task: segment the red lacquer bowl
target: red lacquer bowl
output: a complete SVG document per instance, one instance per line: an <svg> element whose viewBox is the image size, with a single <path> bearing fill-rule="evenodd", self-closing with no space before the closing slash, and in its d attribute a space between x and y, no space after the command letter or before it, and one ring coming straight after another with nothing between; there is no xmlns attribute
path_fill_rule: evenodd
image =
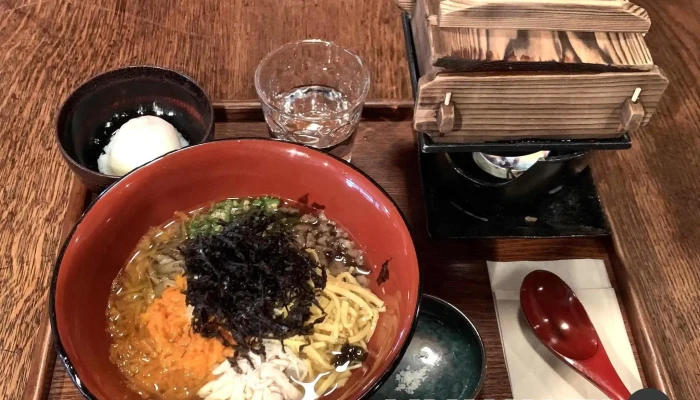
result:
<svg viewBox="0 0 700 400"><path fill-rule="evenodd" d="M50 297L51 323L58 353L73 381L86 397L104 400L141 398L125 387L121 373L109 360L110 338L107 333L105 312L111 284L139 240L150 227L159 225L173 216L174 211L190 210L205 203L232 197L271 195L289 199L298 199L307 194L309 201L324 205L327 215L348 229L366 253L367 264L372 266L372 288L386 303L387 311L381 315L376 333L369 344L370 350L367 372L356 371L347 385L327 398L353 400L367 397L389 377L407 346L415 326L420 296L419 268L413 243L404 218L391 198L372 180L354 167L328 155L296 144L260 139L243 139L212 142L189 147L167 155L133 171L102 193L83 216L67 240L60 254L54 271ZM389 258L389 279L378 288L375 281L382 263Z"/></svg>

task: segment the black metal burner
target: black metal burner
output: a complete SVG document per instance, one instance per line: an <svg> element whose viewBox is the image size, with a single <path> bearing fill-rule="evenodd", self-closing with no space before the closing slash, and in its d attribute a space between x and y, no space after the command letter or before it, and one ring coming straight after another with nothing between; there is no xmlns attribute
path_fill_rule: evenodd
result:
<svg viewBox="0 0 700 400"><path fill-rule="evenodd" d="M553 193L540 196L537 201L530 205L500 202L499 199L484 199L482 190L464 180L462 186L456 187L442 180L438 165L438 157L445 156L438 153L423 153L419 148L418 153L426 210L428 230L431 237L461 239L472 238L519 237L545 238L550 237L600 236L609 235L610 229L600 203L590 170L586 168L579 174L565 178L561 188Z"/></svg>

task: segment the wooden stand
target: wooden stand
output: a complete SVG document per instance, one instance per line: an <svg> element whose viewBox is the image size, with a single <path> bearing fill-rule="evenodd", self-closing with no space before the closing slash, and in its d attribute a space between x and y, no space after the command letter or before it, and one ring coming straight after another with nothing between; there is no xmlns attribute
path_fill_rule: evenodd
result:
<svg viewBox="0 0 700 400"><path fill-rule="evenodd" d="M607 73L567 74L544 73L540 74L524 73L497 74L481 73L442 73L423 76L419 81L418 98L415 105L414 128L422 132L440 132L430 136L436 141L457 142L461 141L476 142L537 138L580 139L617 137L648 122L655 111L668 84L668 79L656 68L651 71L630 72L625 74ZM644 106L635 110L639 125L620 124L622 105L631 98L637 88L641 88L640 100ZM440 128L439 117L446 93L451 93L451 102L457 110L451 129L447 132Z"/></svg>

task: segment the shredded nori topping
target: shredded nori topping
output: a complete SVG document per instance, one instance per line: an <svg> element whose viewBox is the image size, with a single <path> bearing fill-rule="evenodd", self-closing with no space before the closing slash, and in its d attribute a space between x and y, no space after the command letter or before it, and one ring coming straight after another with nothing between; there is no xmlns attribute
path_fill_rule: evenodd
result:
<svg viewBox="0 0 700 400"><path fill-rule="evenodd" d="M313 209L320 210L325 210L325 205L320 204L316 202L313 202L311 206Z"/></svg>
<svg viewBox="0 0 700 400"><path fill-rule="evenodd" d="M331 359L331 364L337 368L343 366L350 366L357 363L361 363L365 361L368 355L367 351L362 348L362 347L350 345L349 343L345 343L342 347L340 351L334 355Z"/></svg>
<svg viewBox="0 0 700 400"><path fill-rule="evenodd" d="M392 259L387 259L382 265L376 281L378 286L380 286L384 283L389 279L389 272L388 265L391 260Z"/></svg>
<svg viewBox="0 0 700 400"><path fill-rule="evenodd" d="M206 337L217 337L230 345L228 334L236 341L236 352L244 356L250 351L263 355L262 338L282 340L297 335L308 335L313 333L313 325L322 321L323 317L309 323L311 305L317 305L316 296L326 287L326 270L319 267L310 255L296 246L289 230L283 220L285 214L281 212L269 213L255 208L225 224L219 233L195 237L189 240L184 249L187 283L186 298L188 304L194 307L192 325L194 330Z"/></svg>

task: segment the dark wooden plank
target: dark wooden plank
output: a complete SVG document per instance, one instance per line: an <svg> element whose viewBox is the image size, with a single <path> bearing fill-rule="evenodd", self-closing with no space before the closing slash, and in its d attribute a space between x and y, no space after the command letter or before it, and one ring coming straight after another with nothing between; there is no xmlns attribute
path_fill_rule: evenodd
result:
<svg viewBox="0 0 700 400"><path fill-rule="evenodd" d="M626 0L542 0L538 2L478 0L440 0L438 23L440 27L496 28L515 29L538 29L556 31L611 32L630 32L647 33L650 26L650 18L644 9Z"/></svg>
<svg viewBox="0 0 700 400"><path fill-rule="evenodd" d="M700 224L700 183L695 172L698 165L697 153L700 148L700 95L697 84L700 78L700 5L679 0L656 1L638 0L638 4L646 8L653 22L653 28L646 37L650 50L671 82L655 116L647 127L635 133L632 138L634 144L631 150L598 154L593 164L599 191L614 233L615 246L630 283L638 290L641 307L650 317L648 328L652 333L653 343L644 344L651 348L657 363L670 378L668 392L680 400L700 398L700 298Z"/></svg>
<svg viewBox="0 0 700 400"><path fill-rule="evenodd" d="M451 102L456 108L455 124L453 130L442 135L432 135L433 140L451 142L476 142L527 139L598 139L619 137L626 132L621 122L621 106L629 99L637 88L641 89L640 103L643 107L642 124L646 124L653 116L668 84L668 80L659 70L619 73L542 73L534 74L522 72L505 74L481 73L440 73L435 76L431 74L421 77L419 81L419 93L414 118L416 131L438 132L438 111L447 93L451 93Z"/></svg>
<svg viewBox="0 0 700 400"><path fill-rule="evenodd" d="M401 121L410 120L413 115L414 101L410 100L388 100L368 99L363 106L362 118L372 120L392 120ZM213 101L216 121L227 122L240 122L257 120L262 121L264 117L259 100L242 101L230 100Z"/></svg>
<svg viewBox="0 0 700 400"><path fill-rule="evenodd" d="M483 25L459 27L443 27L439 25L439 17L443 3L438 0L417 0L413 16L414 34L422 74L442 69L465 71L554 70L589 71L603 71L631 69L640 70L651 70L654 65L651 55L644 41L644 33L607 31L593 32L573 29L545 30L536 26L519 28L504 26L487 27ZM584 20L590 26L594 26L595 22ZM535 18L539 18L541 14L535 14Z"/></svg>
<svg viewBox="0 0 700 400"><path fill-rule="evenodd" d="M45 398L48 394L52 380L52 375L56 359L48 316L48 310L45 310L37 334L28 375L33 379L28 379L23 395L23 400L32 400ZM61 241L65 240L86 207L86 202L88 198L88 192L84 185L79 181L77 177L74 177L71 191L67 197L66 212L61 225Z"/></svg>

